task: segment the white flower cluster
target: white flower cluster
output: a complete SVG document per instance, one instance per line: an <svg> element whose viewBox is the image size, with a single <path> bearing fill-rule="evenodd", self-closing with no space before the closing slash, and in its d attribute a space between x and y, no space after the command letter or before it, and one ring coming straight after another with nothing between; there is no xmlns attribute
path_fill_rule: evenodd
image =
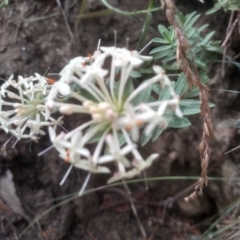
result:
<svg viewBox="0 0 240 240"><path fill-rule="evenodd" d="M12 76L1 86L0 101L0 121L2 129L10 133L19 140L24 138L34 140L45 134L43 127L48 125L50 138L60 157L73 166L88 171L89 176L84 184L85 187L92 173L112 173L106 164L113 162L117 171L109 178L108 183L132 178L151 166L154 160L158 158L158 154L152 154L145 160L138 150L137 143L140 137L140 131L144 126L146 135L151 134L158 125L163 129L167 127L167 122L164 117L165 110L169 108L179 117L183 117L179 107L179 98L174 92L170 81L161 66L153 66L155 75L134 88L130 77L132 71L144 62L153 59L150 57L142 56L136 51L130 51L124 48L108 47L101 47L93 56L73 58L63 69L60 73L60 80L50 84L48 79L38 74L34 76L25 78L20 76L14 81ZM69 132L62 132L56 136L56 126L61 124L62 116L57 120L50 116L54 109L58 109L63 114L81 113L90 115L91 119ZM145 89L155 84L159 84L162 89L166 86L170 89L171 99L162 101L143 102L138 104L134 104L134 99L143 93ZM87 144L97 142L94 152L88 151ZM66 98L75 100L75 104L64 102ZM59 94L64 98L59 102ZM103 66L111 65L108 69ZM68 171L64 178L65 179L70 171Z"/></svg>
<svg viewBox="0 0 240 240"><path fill-rule="evenodd" d="M48 83L48 79L35 73L35 76L24 78L19 75L18 80L13 80L13 75L1 86L0 99L0 119L1 127L6 133L10 133L18 139L16 140L26 139L30 139L36 141L38 140L39 136L45 135L45 133L42 129L42 127L47 126L54 126L55 129L58 124L61 124L61 119L62 117L56 120L50 116L52 109L45 105L46 99L52 86L52 85Z"/></svg>
<svg viewBox="0 0 240 240"><path fill-rule="evenodd" d="M170 107L178 117L182 117L179 105L179 98L174 92L170 81L164 71L160 66L154 66L153 69L156 75L141 84L131 91L127 88L129 87L130 75L133 69L140 66L143 62L151 60L151 57L142 56L136 51L130 51L124 48L108 47L102 47L90 57L78 57L71 60L67 66L60 72L61 77L59 81L54 84L46 100L46 106L50 108L54 106L58 108L62 114L82 113L91 115L91 120L79 126L70 132L56 135L54 128L49 127L49 134L54 147L57 149L61 158L78 168L88 171L90 173L112 173L106 164L114 161L117 171L109 178L108 183L124 179L129 179L139 174L151 165L154 160L158 158L158 154L152 154L146 160L142 157L138 150L136 142L139 140L141 129L146 126L145 134L151 134L157 125L163 128L167 128L167 122L164 117L165 110ZM162 88L168 85L171 95L171 99L162 101L147 102L134 105L134 98L140 94L148 87L154 84L160 84ZM63 103L54 100L58 93L65 96L79 101L79 104ZM93 153L88 150L86 145L94 141L98 143ZM110 64L109 71L103 66ZM75 84L75 89L71 88ZM130 92L127 96L125 92Z"/></svg>

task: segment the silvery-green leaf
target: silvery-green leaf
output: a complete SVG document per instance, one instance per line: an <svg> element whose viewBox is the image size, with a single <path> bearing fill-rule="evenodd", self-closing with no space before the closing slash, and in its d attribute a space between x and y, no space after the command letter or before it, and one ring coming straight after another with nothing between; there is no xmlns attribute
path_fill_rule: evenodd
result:
<svg viewBox="0 0 240 240"><path fill-rule="evenodd" d="M117 136L118 136L119 145L120 147L124 145L126 142L126 140L124 136L121 132L118 132Z"/></svg>
<svg viewBox="0 0 240 240"><path fill-rule="evenodd" d="M94 102L98 102L98 100L95 100L97 99L93 96L86 90L82 88L80 88L79 91L79 95L81 95L86 98Z"/></svg>
<svg viewBox="0 0 240 240"><path fill-rule="evenodd" d="M178 78L178 79L174 87L174 90L176 94L180 96L185 93L188 87L188 85L186 81L185 75L182 73Z"/></svg>
<svg viewBox="0 0 240 240"><path fill-rule="evenodd" d="M134 90L134 87L131 79L128 79L125 85L123 95L123 101L125 101L130 95ZM117 91L116 96L118 96L118 92Z"/></svg>
<svg viewBox="0 0 240 240"><path fill-rule="evenodd" d="M200 112L200 102L199 100L185 99L186 100L181 100L179 105L183 115L190 115L195 114Z"/></svg>
<svg viewBox="0 0 240 240"><path fill-rule="evenodd" d="M198 14L196 15L189 20L189 21L185 23L185 30L186 30L191 27L193 26L193 25L197 20L200 16L200 14Z"/></svg>
<svg viewBox="0 0 240 240"><path fill-rule="evenodd" d="M168 57L164 58L164 60L162 60L162 63L166 64L166 63L175 59L176 59L176 56L174 55L171 56L170 54Z"/></svg>
<svg viewBox="0 0 240 240"><path fill-rule="evenodd" d="M182 117L183 118L178 118L176 115L172 114L166 114L168 113L164 114L164 118L166 119L168 123L168 127L177 128L182 128L187 127L191 125L190 121L186 118Z"/></svg>
<svg viewBox="0 0 240 240"><path fill-rule="evenodd" d="M163 130L163 129L158 126L154 129L152 136L152 142L156 141L161 134Z"/></svg>
<svg viewBox="0 0 240 240"><path fill-rule="evenodd" d="M159 25L158 28L159 31L166 40L170 43L171 43L171 37L168 35L170 35L168 30L165 26L161 25Z"/></svg>
<svg viewBox="0 0 240 240"><path fill-rule="evenodd" d="M152 54L160 52L171 49L173 47L170 45L165 45L167 46L163 46L155 48L151 51L150 50L150 54Z"/></svg>
<svg viewBox="0 0 240 240"><path fill-rule="evenodd" d="M159 95L159 100L158 98L159 101L164 100L170 99L171 95L170 92L170 88L171 87L167 86L163 89L162 90Z"/></svg>
<svg viewBox="0 0 240 240"><path fill-rule="evenodd" d="M133 70L130 75L132 78L138 78L142 76L142 74L140 72L136 71Z"/></svg>
<svg viewBox="0 0 240 240"><path fill-rule="evenodd" d="M184 25L188 25L188 24L192 18L196 13L196 11L195 11L191 13L187 15L186 14L186 18L184 22Z"/></svg>
<svg viewBox="0 0 240 240"><path fill-rule="evenodd" d="M197 87L193 87L191 91L184 97L187 98L192 98L198 96L200 92L198 88Z"/></svg>
<svg viewBox="0 0 240 240"><path fill-rule="evenodd" d="M154 56L155 61L157 59L163 58L170 55L173 55L173 51L171 50L168 50L160 52Z"/></svg>
<svg viewBox="0 0 240 240"><path fill-rule="evenodd" d="M164 39L160 38L159 38L155 38L151 41L157 43L169 44L167 43L169 42Z"/></svg>
<svg viewBox="0 0 240 240"><path fill-rule="evenodd" d="M140 103L147 103L151 94L152 89L152 85L150 85L137 95L132 101L133 105L135 106L139 104Z"/></svg>
<svg viewBox="0 0 240 240"><path fill-rule="evenodd" d="M155 93L160 94L160 93L162 90L162 89L159 83L155 83L152 88L152 89Z"/></svg>
<svg viewBox="0 0 240 240"><path fill-rule="evenodd" d="M152 96L150 94L149 98L148 103L152 102L156 102L158 100L156 99Z"/></svg>
<svg viewBox="0 0 240 240"><path fill-rule="evenodd" d="M220 7L215 7L211 9L206 12L205 14L208 15L218 11L219 9L220 11Z"/></svg>
<svg viewBox="0 0 240 240"><path fill-rule="evenodd" d="M141 138L141 146L143 146L147 144L151 138L152 136L152 134L146 135L144 132L146 128L146 126L142 133Z"/></svg>

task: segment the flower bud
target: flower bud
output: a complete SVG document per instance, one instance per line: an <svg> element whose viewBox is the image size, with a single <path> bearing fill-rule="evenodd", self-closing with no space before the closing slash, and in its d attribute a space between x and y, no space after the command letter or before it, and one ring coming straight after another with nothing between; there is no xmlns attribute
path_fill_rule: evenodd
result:
<svg viewBox="0 0 240 240"><path fill-rule="evenodd" d="M93 114L92 117L95 123L99 123L102 122L103 118L102 120L102 115L95 113L97 114Z"/></svg>
<svg viewBox="0 0 240 240"><path fill-rule="evenodd" d="M61 107L60 108L60 112L64 114L71 115L69 114L73 114L73 107L70 105L65 105Z"/></svg>
<svg viewBox="0 0 240 240"><path fill-rule="evenodd" d="M108 103L106 102L102 102L98 104L99 109L105 111L111 107L112 106Z"/></svg>

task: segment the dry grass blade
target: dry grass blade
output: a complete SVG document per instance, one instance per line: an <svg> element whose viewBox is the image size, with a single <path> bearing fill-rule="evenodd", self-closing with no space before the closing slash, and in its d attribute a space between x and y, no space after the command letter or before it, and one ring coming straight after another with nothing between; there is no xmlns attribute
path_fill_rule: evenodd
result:
<svg viewBox="0 0 240 240"><path fill-rule="evenodd" d="M79 25L80 20L83 19L96 17L100 17L112 14L113 12L112 10L106 9L105 10L97 11L90 13L81 13L78 15L77 22Z"/></svg>
<svg viewBox="0 0 240 240"><path fill-rule="evenodd" d="M176 54L177 62L179 66L185 74L188 83L190 88L195 86L199 88L200 92L201 110L201 114L203 118L203 131L202 138L201 142L199 146L199 150L201 159L201 163L202 173L194 192L190 196L186 198L186 200L190 199L202 194L202 190L205 185L206 187L208 183L207 174L207 170L209 159L210 150L209 145L209 141L213 134L212 125L211 114L209 106L208 89L206 85L202 83L198 71L191 48L190 44L181 27L176 17L177 13L175 4L173 0L165 0L166 14L167 18L169 22L174 28L175 34L177 41L177 50Z"/></svg>

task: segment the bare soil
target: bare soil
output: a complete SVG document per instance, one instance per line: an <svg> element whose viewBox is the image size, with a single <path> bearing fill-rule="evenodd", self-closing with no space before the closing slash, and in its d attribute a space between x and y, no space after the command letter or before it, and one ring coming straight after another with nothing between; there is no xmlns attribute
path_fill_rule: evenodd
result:
<svg viewBox="0 0 240 240"><path fill-rule="evenodd" d="M74 169L63 186L58 186L61 179L68 168L67 164L60 160L53 149L39 158L37 154L51 145L47 136L41 139L39 143L20 142L12 149L15 140L11 140L2 153L0 160L0 171L3 176L8 168L13 173L15 186L23 207L29 218L25 219L17 214L0 200L0 239L15 239L34 219L52 208L50 212L40 218L21 238L27 240L37 239L52 240L141 240L142 236L128 200L122 187L118 187L100 190L58 206L59 198L78 191L86 176L85 172ZM114 30L117 30L117 46L125 46L128 37L130 49L135 49L140 35L144 19L144 15L129 17L123 16L116 13L104 16L83 19L77 24L77 18L83 1L61 0L73 37L69 34L62 14L55 1L13 0L7 7L0 10L0 78L7 79L11 74L18 75L31 75L35 73L44 74L48 68L50 73L58 73L69 59L79 55L83 56L93 52L96 48L98 39L102 40L102 45L107 46L114 45ZM235 198L229 182L218 182L210 181L209 186L204 190L204 195L195 201L186 203L183 198L193 191L194 181L173 181L149 182L150 189L146 191L142 183L129 185L132 193L140 219L146 231L149 240L179 239L195 240L209 227L213 220L204 221L220 211ZM154 144L148 144L142 151L144 155L154 151L161 154L161 159L147 172L148 176L199 176L201 171L198 147L201 137L201 116L190 117L192 124L188 129L166 130ZM211 101L217 105L212 111L215 135L211 143L212 149L209 170L209 176L230 177L239 163L239 153L237 152L224 156L223 153L239 144L240 138L237 129L232 126L238 122L239 116L239 95L232 93L228 93L217 90L211 90ZM211 66L209 88L214 89L240 89L239 70L231 66L227 68L224 77L221 76L221 63L216 63ZM210 24L210 29L217 31L216 37L222 40L225 36L225 30L229 15L222 12L217 15L203 16L198 24L206 22ZM125 11L147 9L148 1L130 0L108 0L109 3ZM175 2L180 10L189 13L194 10L204 12L213 5L213 1L207 1L205 5L197 1L179 1ZM148 34L145 43L158 36L157 25L167 23L165 13L161 11L153 14L153 20ZM106 9L98 0L89 0L86 9L87 14ZM80 116L64 117L66 129L71 129L85 119ZM106 179L101 176L95 176L91 179L88 189L104 185ZM5 143L9 137L1 131L0 136L0 146ZM234 51L239 50L239 45L235 45Z"/></svg>

